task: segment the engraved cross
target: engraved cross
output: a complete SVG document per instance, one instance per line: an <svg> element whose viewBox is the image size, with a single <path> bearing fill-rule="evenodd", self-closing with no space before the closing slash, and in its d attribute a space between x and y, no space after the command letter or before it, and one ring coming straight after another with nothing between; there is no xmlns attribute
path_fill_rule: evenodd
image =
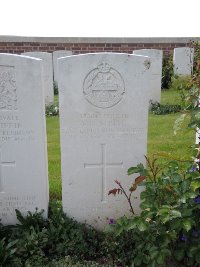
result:
<svg viewBox="0 0 200 267"><path fill-rule="evenodd" d="M3 161L2 158L2 154L0 149L0 193L3 192L4 192L4 185L3 170L2 171L3 167L14 167L16 166L16 162L14 161Z"/></svg>
<svg viewBox="0 0 200 267"><path fill-rule="evenodd" d="M86 163L84 164L84 168L99 168L101 169L102 183L102 193L101 200L102 202L106 202L107 190L107 182L106 169L109 167L123 167L123 162L115 163L107 163L106 156L106 144L101 144L101 162L99 163Z"/></svg>

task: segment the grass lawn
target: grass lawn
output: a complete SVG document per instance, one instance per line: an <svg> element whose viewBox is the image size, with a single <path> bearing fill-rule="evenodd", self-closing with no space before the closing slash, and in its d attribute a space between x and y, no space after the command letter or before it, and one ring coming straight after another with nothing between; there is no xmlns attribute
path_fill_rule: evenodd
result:
<svg viewBox="0 0 200 267"><path fill-rule="evenodd" d="M173 126L176 119L179 115L177 112L176 114L162 115L157 115L149 114L148 141L148 157L155 153L161 153L163 152L171 154L172 157L183 160L189 160L191 156L191 147L195 141L195 135L193 132L186 130L182 131L176 135L174 135L173 130ZM50 199L61 199L61 169L60 159L59 126L59 117L47 117L47 129L49 168L50 192ZM177 91L163 90L162 95L161 104L180 104L180 102ZM163 157L160 161L163 163L167 160ZM58 98L56 95L55 100L57 104Z"/></svg>

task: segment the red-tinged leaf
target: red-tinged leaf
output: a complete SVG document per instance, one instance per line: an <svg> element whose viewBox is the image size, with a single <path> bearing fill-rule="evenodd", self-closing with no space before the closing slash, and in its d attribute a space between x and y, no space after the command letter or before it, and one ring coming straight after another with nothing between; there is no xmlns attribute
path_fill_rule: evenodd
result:
<svg viewBox="0 0 200 267"><path fill-rule="evenodd" d="M135 180L135 184L139 184L147 178L144 176L138 176Z"/></svg>
<svg viewBox="0 0 200 267"><path fill-rule="evenodd" d="M129 190L132 192L136 190L137 188L137 184L134 183L134 185L133 183Z"/></svg>
<svg viewBox="0 0 200 267"><path fill-rule="evenodd" d="M108 196L109 195L113 194L115 196L118 192L118 195L121 191L121 189L115 188L111 190L108 192Z"/></svg>
<svg viewBox="0 0 200 267"><path fill-rule="evenodd" d="M119 187L118 191L118 195L120 192L122 195L122 191Z"/></svg>

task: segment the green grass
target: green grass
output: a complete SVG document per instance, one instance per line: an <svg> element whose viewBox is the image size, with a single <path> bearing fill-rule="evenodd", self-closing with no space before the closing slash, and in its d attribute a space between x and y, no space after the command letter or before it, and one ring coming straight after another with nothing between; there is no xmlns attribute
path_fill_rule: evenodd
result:
<svg viewBox="0 0 200 267"><path fill-rule="evenodd" d="M175 121L179 114L178 114L161 115L157 115L149 114L148 141L148 156L152 157L151 156L155 153L167 153L171 154L171 157L183 160L187 160L191 159L191 146L194 145L195 140L195 136L194 132L186 130L180 132L176 135L174 135L173 130L173 126ZM59 121L59 117L47 117L47 129L48 147L49 169L50 191L50 199L61 199L61 173L60 154L60 150ZM180 104L180 103L177 91L169 90L162 91L162 96L161 103L164 104ZM160 161L162 163L166 162L166 160L163 156ZM57 104L58 98L56 95L55 100Z"/></svg>
<svg viewBox="0 0 200 267"><path fill-rule="evenodd" d="M177 104L181 104L181 99L179 94L178 91L174 90L162 90L161 95L161 104L170 104L174 105Z"/></svg>
<svg viewBox="0 0 200 267"><path fill-rule="evenodd" d="M149 114L148 141L148 156L158 153L162 154L166 153L171 154L171 157L181 160L191 160L191 146L194 145L195 139L195 134L191 131L185 129L181 131L174 135L173 128L174 123L177 118L181 114L175 113L177 114L161 115L157 115Z"/></svg>
<svg viewBox="0 0 200 267"><path fill-rule="evenodd" d="M54 95L54 104L57 105L58 105L58 95Z"/></svg>
<svg viewBox="0 0 200 267"><path fill-rule="evenodd" d="M47 130L48 150L48 165L49 177L50 197L54 199L61 199L61 174L60 153L60 145L59 124L59 120L57 116L55 117L48 117L46 118L47 126Z"/></svg>

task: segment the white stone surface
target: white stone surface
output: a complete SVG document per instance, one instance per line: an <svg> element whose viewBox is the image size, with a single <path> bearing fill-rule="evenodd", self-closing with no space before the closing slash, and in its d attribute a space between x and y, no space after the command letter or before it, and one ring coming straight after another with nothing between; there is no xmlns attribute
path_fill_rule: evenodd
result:
<svg viewBox="0 0 200 267"><path fill-rule="evenodd" d="M173 61L174 67L174 73L177 75L191 75L193 70L194 51L194 49L193 48L185 47L181 47L179 48L175 48L174 51Z"/></svg>
<svg viewBox="0 0 200 267"><path fill-rule="evenodd" d="M54 51L53 54L53 66L54 80L57 84L58 82L58 70L57 59L63 57L70 56L72 55L72 51L64 50L56 50L58 51Z"/></svg>
<svg viewBox="0 0 200 267"><path fill-rule="evenodd" d="M42 59L43 65L43 80L45 96L45 104L48 105L54 102L54 98L53 79L53 64L52 55L51 53L34 51L35 52L26 52L21 55L23 55L37 58Z"/></svg>
<svg viewBox="0 0 200 267"><path fill-rule="evenodd" d="M200 144L200 129L198 128L197 127L196 133L196 137L195 144Z"/></svg>
<svg viewBox="0 0 200 267"><path fill-rule="evenodd" d="M128 191L135 178L127 176L127 169L132 166L136 166L138 163L145 162L144 157L146 153L147 145L148 103L148 99L147 94L150 71L149 72L150 61L148 57L125 54L107 53L89 54L65 57L58 60L59 70L59 91L61 142L62 182L62 192L63 208L67 215L81 222L85 222L97 228L102 229L108 222L109 218L115 219L125 214L130 215L129 207L127 201L124 196L118 194L115 198L113 195L108 196L109 190L117 186L113 180L118 179ZM133 207L138 214L140 201L139 196L144 186L140 186L133 196Z"/></svg>
<svg viewBox="0 0 200 267"><path fill-rule="evenodd" d="M162 66L163 52L162 50L152 49L140 49L142 50L137 50L133 51L133 54L138 55L140 55L149 56L151 60L151 69L152 73L151 80L149 83L149 97L150 101L156 102L160 102L161 98L161 89L162 71Z"/></svg>
<svg viewBox="0 0 200 267"><path fill-rule="evenodd" d="M3 224L14 224L18 222L15 215L15 208L26 214L28 210L34 212L36 207L40 210L45 209L44 215L47 216L48 200L48 188L47 153L46 137L45 118L45 110L42 80L42 60L23 56L6 54L0 54L0 218Z"/></svg>

